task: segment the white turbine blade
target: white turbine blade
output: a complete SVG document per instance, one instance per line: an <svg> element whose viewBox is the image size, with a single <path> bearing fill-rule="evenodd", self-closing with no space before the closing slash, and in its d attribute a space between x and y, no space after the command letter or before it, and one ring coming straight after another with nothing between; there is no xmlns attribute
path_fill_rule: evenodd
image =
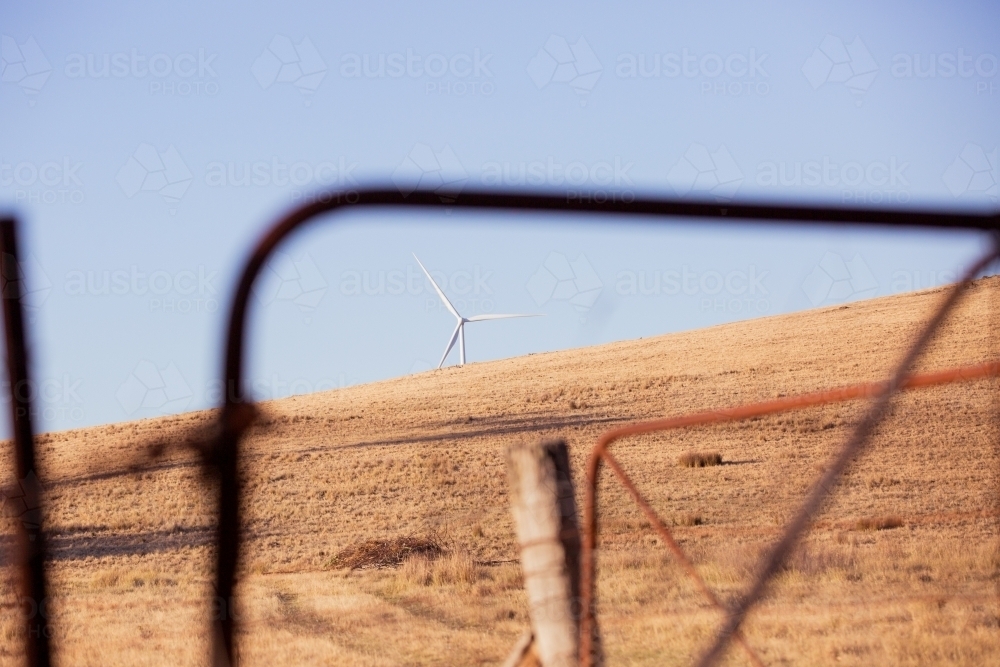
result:
<svg viewBox="0 0 1000 667"><path fill-rule="evenodd" d="M545 314L485 314L481 315L477 315L466 319L466 321L470 322L501 319L514 318L531 317L542 316Z"/></svg>
<svg viewBox="0 0 1000 667"><path fill-rule="evenodd" d="M437 293L450 312L458 319L461 320L462 318L454 307L445 295L441 288L437 284L423 265L414 253L413 255L418 264L425 274L428 279L432 284Z"/></svg>
<svg viewBox="0 0 1000 667"><path fill-rule="evenodd" d="M455 343L462 328L463 323L460 319L459 323L454 331L446 348L439 364L438 369L442 367L449 353L454 346Z"/></svg>

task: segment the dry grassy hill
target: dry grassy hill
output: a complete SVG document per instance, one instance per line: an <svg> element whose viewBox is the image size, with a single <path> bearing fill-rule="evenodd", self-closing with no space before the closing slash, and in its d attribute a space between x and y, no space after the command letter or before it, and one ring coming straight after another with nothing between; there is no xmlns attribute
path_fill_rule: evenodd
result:
<svg viewBox="0 0 1000 667"><path fill-rule="evenodd" d="M585 455L602 431L617 424L883 378L942 294L928 291L653 338L465 366L264 404L264 419L246 444L246 560L241 580L244 664L441 665L497 664L528 624L506 495L503 449L514 441L559 437L567 439L579 479ZM995 384L982 381L907 394L848 476L766 601L753 613L745 634L769 664L1000 664L1000 618L997 493L1000 487ZM209 506L194 456L178 448L136 473L128 466L144 461L146 442L206 424L208 412L41 436L41 476L47 492L59 665L202 665L206 654L211 526ZM729 598L746 586L756 555L774 536L864 407L857 402L724 426L636 438L617 444L615 451L716 591ZM603 519L599 576L600 620L611 665L686 664L698 653L719 619L680 572L621 490L607 480L601 492ZM979 281L919 366L932 369L996 358L1000 278ZM397 567L349 570L338 566L337 555L365 539L433 538L444 553L413 556ZM13 595L5 584L0 611L0 665L19 664ZM719 451L725 464L701 469L678 466L681 454ZM870 531L865 522L898 516L900 527ZM732 650L728 660L744 665L742 653Z"/></svg>

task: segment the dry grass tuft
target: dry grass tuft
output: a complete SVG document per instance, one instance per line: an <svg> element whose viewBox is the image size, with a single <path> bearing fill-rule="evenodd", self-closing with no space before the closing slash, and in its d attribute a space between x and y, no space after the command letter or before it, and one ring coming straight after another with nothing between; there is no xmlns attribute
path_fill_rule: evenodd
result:
<svg viewBox="0 0 1000 667"><path fill-rule="evenodd" d="M475 562L471 556L465 553L453 553L439 559L435 560L424 554L418 554L406 559L400 571L402 577L411 583L424 586L437 586L463 584L472 584L484 577L485 573L484 569Z"/></svg>
<svg viewBox="0 0 1000 667"><path fill-rule="evenodd" d="M328 566L344 569L364 569L396 567L411 557L420 556L428 560L433 560L442 554L443 550L436 539L410 536L405 536L386 540L370 539L346 548L329 560Z"/></svg>
<svg viewBox="0 0 1000 667"><path fill-rule="evenodd" d="M682 514L676 518L676 525L690 527L703 525L705 522L704 518L697 514L689 513L687 514Z"/></svg>
<svg viewBox="0 0 1000 667"><path fill-rule="evenodd" d="M690 468L716 466L721 465L723 461L721 454L717 452L711 453L687 453L681 456L678 461L680 466Z"/></svg>
<svg viewBox="0 0 1000 667"><path fill-rule="evenodd" d="M876 531L894 529L903 526L903 520L897 516L887 516L885 517L865 518L857 521L854 526L855 530L864 531Z"/></svg>

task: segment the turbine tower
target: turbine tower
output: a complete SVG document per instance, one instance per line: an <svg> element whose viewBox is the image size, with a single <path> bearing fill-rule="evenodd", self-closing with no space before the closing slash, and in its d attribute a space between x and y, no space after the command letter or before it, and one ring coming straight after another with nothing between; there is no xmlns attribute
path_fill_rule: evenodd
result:
<svg viewBox="0 0 1000 667"><path fill-rule="evenodd" d="M443 291L414 253L414 257L447 309L457 319L457 325L449 341L439 364L438 369L442 367L449 353L454 346L456 338L459 342L460 360L460 366L464 366L466 362L464 327L466 323L490 320L539 316L541 314L488 314L478 315L467 318L461 316L445 295Z"/></svg>

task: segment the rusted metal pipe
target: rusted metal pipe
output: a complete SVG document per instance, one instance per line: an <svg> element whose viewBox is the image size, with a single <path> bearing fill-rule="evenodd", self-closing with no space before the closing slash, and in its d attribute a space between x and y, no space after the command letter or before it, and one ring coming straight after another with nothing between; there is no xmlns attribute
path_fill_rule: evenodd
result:
<svg viewBox="0 0 1000 667"><path fill-rule="evenodd" d="M32 398L35 394L30 383L23 306L23 273L20 267L16 225L12 218L0 219L0 290L2 294L7 356L7 367L11 393L11 413L18 489L13 489L8 502L16 502L17 522L17 566L21 573L18 589L19 605L23 614L24 646L27 662L30 667L48 667L51 663L50 628L47 617L48 598L45 565L45 535L43 531L42 492L37 474L32 418L33 414Z"/></svg>

